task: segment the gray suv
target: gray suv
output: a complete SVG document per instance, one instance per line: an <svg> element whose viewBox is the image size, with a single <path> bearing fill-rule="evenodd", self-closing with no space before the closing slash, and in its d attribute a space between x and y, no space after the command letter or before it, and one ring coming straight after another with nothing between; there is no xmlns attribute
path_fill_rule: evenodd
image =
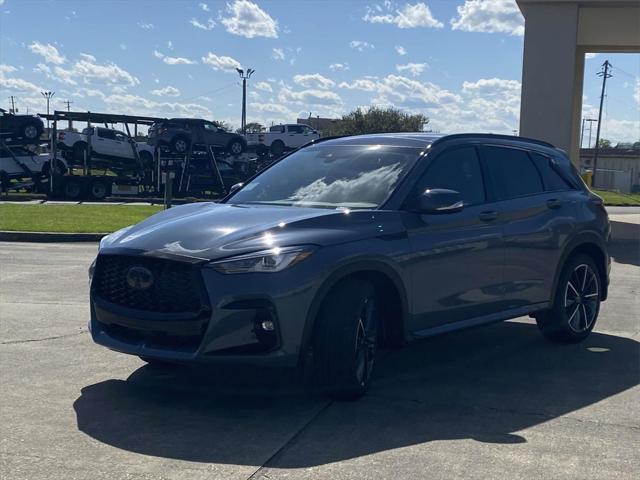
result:
<svg viewBox="0 0 640 480"><path fill-rule="evenodd" d="M242 154L246 149L247 144L245 138L241 135L227 131L210 121L200 119L174 118L155 123L150 128L148 134L148 144L168 147L173 151L180 154L187 153L191 145L201 145L212 146L216 149L235 156Z"/></svg>
<svg viewBox="0 0 640 480"><path fill-rule="evenodd" d="M588 190L563 152L546 143L523 138L478 134L439 136L419 133L368 135L318 141L289 154L236 189L220 203L197 203L173 208L103 238L92 272L90 333L96 343L150 362L249 364L309 368L321 385L340 398L355 398L363 394L371 377L377 350L414 339L527 315L534 317L543 335L553 341L571 343L584 340L595 326L601 302L607 298L610 264L606 246L611 230L602 200Z"/></svg>

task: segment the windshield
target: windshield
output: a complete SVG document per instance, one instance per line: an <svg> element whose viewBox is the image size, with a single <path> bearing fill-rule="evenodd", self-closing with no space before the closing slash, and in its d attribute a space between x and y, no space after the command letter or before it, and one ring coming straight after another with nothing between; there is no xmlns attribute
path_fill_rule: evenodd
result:
<svg viewBox="0 0 640 480"><path fill-rule="evenodd" d="M319 145L302 149L285 158L258 176L229 199L228 203L272 204L305 207L336 208L377 208L383 203L414 164L420 155L420 149L393 146L369 145L353 145L341 146Z"/></svg>

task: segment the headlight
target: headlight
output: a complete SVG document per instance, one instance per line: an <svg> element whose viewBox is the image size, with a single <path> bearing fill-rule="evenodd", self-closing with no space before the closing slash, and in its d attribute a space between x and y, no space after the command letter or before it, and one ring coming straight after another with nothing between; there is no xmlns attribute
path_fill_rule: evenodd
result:
<svg viewBox="0 0 640 480"><path fill-rule="evenodd" d="M264 273L279 272L298 263L308 257L313 253L313 249L309 247L301 247L277 248L272 249L239 256L224 260L210 263L209 265L217 271L226 274L249 273Z"/></svg>

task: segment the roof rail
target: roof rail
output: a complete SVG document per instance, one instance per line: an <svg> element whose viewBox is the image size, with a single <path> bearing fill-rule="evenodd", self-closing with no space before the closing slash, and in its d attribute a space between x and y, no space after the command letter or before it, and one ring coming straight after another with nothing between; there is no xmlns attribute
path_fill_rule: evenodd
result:
<svg viewBox="0 0 640 480"><path fill-rule="evenodd" d="M550 148L556 148L553 144L540 140L517 136L496 134L470 133L463 133L457 134L446 135L437 139L432 143L435 144L452 139L475 138L485 138L518 141L523 141L536 144Z"/></svg>

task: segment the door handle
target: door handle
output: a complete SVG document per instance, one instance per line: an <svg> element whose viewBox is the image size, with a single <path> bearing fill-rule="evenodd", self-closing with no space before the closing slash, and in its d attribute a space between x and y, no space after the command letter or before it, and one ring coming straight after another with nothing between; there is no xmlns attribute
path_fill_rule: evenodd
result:
<svg viewBox="0 0 640 480"><path fill-rule="evenodd" d="M498 218L498 212L496 211L484 211L486 212L481 212L479 215L479 219L483 221L492 221Z"/></svg>
<svg viewBox="0 0 640 480"><path fill-rule="evenodd" d="M551 199L547 201L546 204L549 209L557 209L561 208L562 204L562 201L558 199Z"/></svg>

